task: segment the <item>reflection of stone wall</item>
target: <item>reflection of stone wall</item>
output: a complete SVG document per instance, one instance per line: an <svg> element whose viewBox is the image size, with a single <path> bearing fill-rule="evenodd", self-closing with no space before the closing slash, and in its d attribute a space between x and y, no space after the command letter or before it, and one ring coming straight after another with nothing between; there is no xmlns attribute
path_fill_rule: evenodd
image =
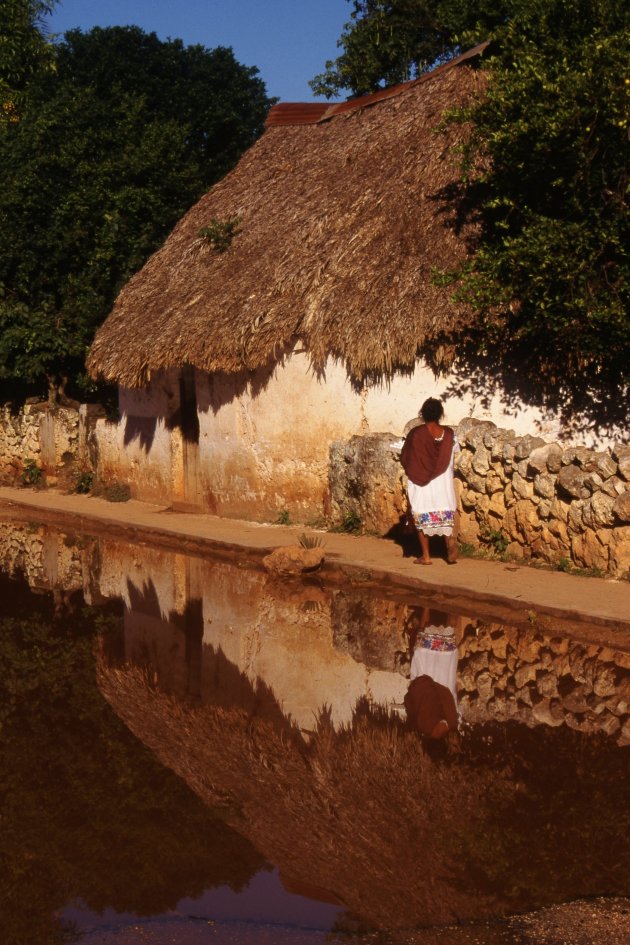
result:
<svg viewBox="0 0 630 945"><path fill-rule="evenodd" d="M618 577L630 574L630 446L617 445L610 450L597 451L581 447L563 447L530 435L516 436L512 430L499 429L491 422L465 418L455 432L462 449L455 462L461 513L460 540L493 550L505 550L513 557L594 568ZM376 434L331 445L329 470L332 524L340 524L349 513L360 521L366 530L384 534L397 524L405 505L405 483L392 434Z"/></svg>
<svg viewBox="0 0 630 945"><path fill-rule="evenodd" d="M533 629L526 630L494 624L471 624L466 629L459 648L458 686L462 714L468 722L516 719L528 725L542 724L556 726L564 724L573 729L585 732L603 732L625 743L630 743L630 654L595 645L580 644L563 637L547 637Z"/></svg>
<svg viewBox="0 0 630 945"><path fill-rule="evenodd" d="M81 588L83 580L82 553L75 545L68 542L63 535L29 523L15 522L3 522L0 531L0 568L11 575L23 574L30 587L51 590L57 589L68 591Z"/></svg>

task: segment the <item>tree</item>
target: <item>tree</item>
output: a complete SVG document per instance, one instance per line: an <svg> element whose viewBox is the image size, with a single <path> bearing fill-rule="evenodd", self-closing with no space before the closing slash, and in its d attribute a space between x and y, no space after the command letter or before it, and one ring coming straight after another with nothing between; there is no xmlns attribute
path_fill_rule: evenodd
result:
<svg viewBox="0 0 630 945"><path fill-rule="evenodd" d="M88 345L124 282L142 265L193 201L228 171L261 132L270 103L256 69L238 64L229 48L184 47L180 40L163 42L135 27L70 31L55 50L55 72L34 77L20 121L7 124L0 135L0 157L4 179L0 199L0 378L56 388L63 377L79 377Z"/></svg>
<svg viewBox="0 0 630 945"><path fill-rule="evenodd" d="M462 50L486 38L490 29L505 18L506 0L395 0L352 0L353 10L337 44L344 51L337 59L326 62L325 72L315 77L310 84L315 93L330 98L345 90L354 95L366 94L382 87L413 79L439 62L447 60Z"/></svg>
<svg viewBox="0 0 630 945"><path fill-rule="evenodd" d="M52 60L52 48L45 35L43 27L43 20L56 4L56 0L2 0L2 15L0 21L0 123L18 120L22 94L32 77L40 71L50 67Z"/></svg>
<svg viewBox="0 0 630 945"><path fill-rule="evenodd" d="M630 227L628 219L628 106L630 102L630 11L615 0L513 0L510 20L493 31L494 50L488 64L489 82L484 99L459 113L458 119L471 123L473 131L465 153L464 205L480 226L471 262L456 274L459 296L472 304L475 316L464 346L459 338L461 365L472 375L494 378L537 403L589 416L592 422L625 420L627 411L624 393L630 378Z"/></svg>
<svg viewBox="0 0 630 945"><path fill-rule="evenodd" d="M458 297L470 303L472 315L467 334L442 338L457 350L459 372L477 393L492 393L493 385L528 401L588 417L594 422L623 420L630 360L628 178L628 116L630 100L630 9L614 0L419 0L353 0L354 12L338 44L345 50L312 85L318 93L330 95L345 87L358 94L403 79L482 40L491 40L481 66L489 77L485 97L450 117L472 129L463 153L462 184L442 194L445 200L457 203L461 218L476 223L469 264L455 273L436 273L436 279L455 286ZM433 37L433 45L421 46L424 37Z"/></svg>

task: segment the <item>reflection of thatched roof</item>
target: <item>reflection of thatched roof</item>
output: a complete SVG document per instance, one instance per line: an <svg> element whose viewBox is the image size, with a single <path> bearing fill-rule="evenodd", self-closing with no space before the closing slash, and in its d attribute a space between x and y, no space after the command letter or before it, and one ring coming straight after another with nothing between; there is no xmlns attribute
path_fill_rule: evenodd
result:
<svg viewBox="0 0 630 945"><path fill-rule="evenodd" d="M240 707L244 687L238 689L233 707L207 705L192 711L149 686L136 668L111 669L102 658L98 665L98 687L130 730L210 806L222 806L228 823L244 835L293 882L320 887L373 927L388 929L471 919L586 895L627 894L629 869L627 752L604 739L591 739L565 728L531 730L513 723L471 729L462 741L461 750L433 761L419 749L417 737L397 723L358 706L351 729L339 732L323 724L307 746L280 713L271 723Z"/></svg>
<svg viewBox="0 0 630 945"><path fill-rule="evenodd" d="M273 123L233 170L186 214L160 249L122 291L109 318L97 334L87 363L91 372L132 387L146 383L152 372L189 363L203 370L233 372L262 366L299 340L318 367L330 353L342 359L354 378L413 365L418 352L440 329L460 323L464 312L450 300L449 290L433 285L433 270L451 267L464 257L464 245L436 194L457 177L456 161L451 150L462 130L434 131L445 111L478 92L484 79L470 64L449 64L365 108L362 103L315 121L298 117L299 124ZM238 217L240 230L227 250L221 253L199 235L201 228Z"/></svg>

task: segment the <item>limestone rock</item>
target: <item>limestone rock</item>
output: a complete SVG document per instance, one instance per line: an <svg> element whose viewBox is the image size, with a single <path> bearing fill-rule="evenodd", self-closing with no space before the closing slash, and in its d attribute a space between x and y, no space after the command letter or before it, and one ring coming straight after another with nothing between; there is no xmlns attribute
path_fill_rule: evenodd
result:
<svg viewBox="0 0 630 945"><path fill-rule="evenodd" d="M324 548L303 548L299 546L278 547L262 559L263 565L268 572L279 574L297 574L315 570L320 567L325 555Z"/></svg>
<svg viewBox="0 0 630 945"><path fill-rule="evenodd" d="M616 682L614 669L610 667L606 667L602 672L595 677L593 685L593 690L597 696L601 698L611 696L616 693Z"/></svg>
<svg viewBox="0 0 630 945"><path fill-rule="evenodd" d="M614 576L623 577L630 575L630 525L612 529L612 536L609 548L610 571Z"/></svg>
<svg viewBox="0 0 630 945"><path fill-rule="evenodd" d="M560 471L562 464L562 449L557 443L552 443L533 449L529 456L529 466L534 472L543 473L547 472L556 473Z"/></svg>
<svg viewBox="0 0 630 945"><path fill-rule="evenodd" d="M559 487L566 493L575 498L579 498L584 499L588 498L592 491L592 484L591 474L581 469L574 465L566 465L559 473L557 482Z"/></svg>
<svg viewBox="0 0 630 945"><path fill-rule="evenodd" d="M615 504L615 500L611 497L601 492L596 492L589 501L585 503L583 513L583 521L587 526L595 528L603 526L610 526L613 522L613 508Z"/></svg>
<svg viewBox="0 0 630 945"><path fill-rule="evenodd" d="M571 541L571 549L573 557L577 563L587 568L593 568L605 571L608 567L609 557L608 548L599 542L595 533L591 528L585 528L582 534L575 535Z"/></svg>
<svg viewBox="0 0 630 945"><path fill-rule="evenodd" d="M472 462L472 469L477 474L485 477L489 471L490 467L490 454L484 446L479 446L474 455Z"/></svg>
<svg viewBox="0 0 630 945"><path fill-rule="evenodd" d="M515 472L512 479L512 486L516 495L523 499L527 499L532 498L534 491L534 487L532 483L523 478L523 477L519 472Z"/></svg>
<svg viewBox="0 0 630 945"><path fill-rule="evenodd" d="M462 440L474 450L484 447L484 437L489 431L493 431L497 429L496 425L489 421L481 421L467 430ZM461 443L460 434L461 423L457 432L457 438Z"/></svg>
<svg viewBox="0 0 630 945"><path fill-rule="evenodd" d="M610 453L603 451L601 452L593 452L589 460L586 462L585 467L588 471L598 473L604 481L617 473L617 464L613 459Z"/></svg>
<svg viewBox="0 0 630 945"><path fill-rule="evenodd" d="M574 531L581 532L583 528L583 513L584 501L573 501L570 506L567 525Z"/></svg>
<svg viewBox="0 0 630 945"><path fill-rule="evenodd" d="M587 465L592 455L592 451L585 447L577 446L579 447L569 447L562 452L562 465L576 465L583 469Z"/></svg>
<svg viewBox="0 0 630 945"><path fill-rule="evenodd" d="M618 497L613 503L612 510L617 519L618 519L623 523L630 522L630 490L618 496Z"/></svg>
<svg viewBox="0 0 630 945"><path fill-rule="evenodd" d="M541 474L535 475L534 484L534 492L538 495L545 499L553 499L555 496L555 478L549 475Z"/></svg>
<svg viewBox="0 0 630 945"><path fill-rule="evenodd" d="M503 457L503 448L506 442L513 440L515 436L515 430L503 430L499 429L492 433L487 433L484 439L484 444L490 451L492 460L497 460Z"/></svg>
<svg viewBox="0 0 630 945"><path fill-rule="evenodd" d="M465 442L467 434L475 428L482 427L484 430L492 428L496 429L496 424L486 421L482 421L472 417L466 417L461 420L455 431L457 439L461 443Z"/></svg>
<svg viewBox="0 0 630 945"><path fill-rule="evenodd" d="M487 477L486 484L486 491L488 495L493 495L500 493L503 497L504 484L498 475L491 475Z"/></svg>
<svg viewBox="0 0 630 945"><path fill-rule="evenodd" d="M532 436L528 434L520 439L520 442L516 445L515 454L515 459L520 461L529 457L533 450L542 447L546 445L545 441L539 437Z"/></svg>
<svg viewBox="0 0 630 945"><path fill-rule="evenodd" d="M534 706L532 713L535 720L541 724L552 726L560 726L564 721L564 714L559 704L549 699L546 699Z"/></svg>
<svg viewBox="0 0 630 945"><path fill-rule="evenodd" d="M600 491L615 498L625 492L626 488L625 482L615 475L605 481L600 488Z"/></svg>
<svg viewBox="0 0 630 945"><path fill-rule="evenodd" d="M630 445L620 444L616 444L612 451L612 456L617 463L619 473L624 480L630 481Z"/></svg>

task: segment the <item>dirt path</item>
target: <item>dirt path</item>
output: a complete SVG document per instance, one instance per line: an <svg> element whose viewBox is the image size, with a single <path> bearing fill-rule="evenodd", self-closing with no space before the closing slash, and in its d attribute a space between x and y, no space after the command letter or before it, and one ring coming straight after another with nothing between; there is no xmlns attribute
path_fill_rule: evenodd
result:
<svg viewBox="0 0 630 945"><path fill-rule="evenodd" d="M323 575L332 580L351 580L355 583L389 585L406 593L438 596L457 607L458 601L478 601L485 612L508 612L512 621L536 620L546 617L591 628L589 634L630 646L630 582L579 576L497 561L463 558L454 567L439 559L430 567L420 567L394 542L380 538L321 532L327 555ZM217 553L231 557L245 556L259 560L274 547L295 544L301 534L314 532L303 526L266 525L171 509L134 500L116 504L94 497L45 491L0 487L0 515L24 517L70 529L113 534L133 540L143 540L194 553Z"/></svg>

